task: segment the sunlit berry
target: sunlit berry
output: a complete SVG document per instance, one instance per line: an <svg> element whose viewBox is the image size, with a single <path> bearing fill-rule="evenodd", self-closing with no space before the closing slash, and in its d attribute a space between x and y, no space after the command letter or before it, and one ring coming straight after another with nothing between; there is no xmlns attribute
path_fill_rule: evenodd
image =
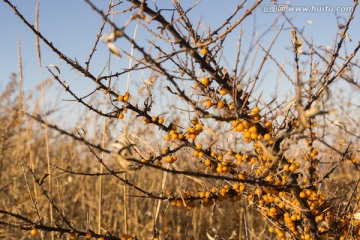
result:
<svg viewBox="0 0 360 240"><path fill-rule="evenodd" d="M208 54L208 49L205 47L204 46L201 50L201 54L205 55Z"/></svg>
<svg viewBox="0 0 360 240"><path fill-rule="evenodd" d="M119 100L117 101L124 101L124 96L122 95L118 95L117 99Z"/></svg>
<svg viewBox="0 0 360 240"><path fill-rule="evenodd" d="M225 104L223 101L219 101L217 105L218 108L220 109L224 108Z"/></svg>
<svg viewBox="0 0 360 240"><path fill-rule="evenodd" d="M267 127L268 129L272 127L272 123L270 122L266 122L265 125L266 129Z"/></svg>
<svg viewBox="0 0 360 240"><path fill-rule="evenodd" d="M128 92L126 92L124 96L124 97L123 101L126 102L130 99L130 93Z"/></svg>
<svg viewBox="0 0 360 240"><path fill-rule="evenodd" d="M38 230L36 228L32 228L34 229L31 229L30 234L32 236L36 236L38 234Z"/></svg>
<svg viewBox="0 0 360 240"><path fill-rule="evenodd" d="M257 106L253 108L252 111L253 113L257 114L259 111L259 107Z"/></svg>
<svg viewBox="0 0 360 240"><path fill-rule="evenodd" d="M264 135L264 140L268 141L269 140L271 139L271 135L267 133Z"/></svg>
<svg viewBox="0 0 360 240"><path fill-rule="evenodd" d="M211 82L209 78L208 77L204 77L201 79L201 83L206 86L210 86Z"/></svg>
<svg viewBox="0 0 360 240"><path fill-rule="evenodd" d="M211 107L212 105L212 101L210 100L206 100L205 103L206 108L207 107Z"/></svg>
<svg viewBox="0 0 360 240"><path fill-rule="evenodd" d="M223 88L222 88L219 90L219 94L223 96L227 94L227 89Z"/></svg>
<svg viewBox="0 0 360 240"><path fill-rule="evenodd" d="M163 118L159 118L158 121L159 124L163 124L164 123L164 119Z"/></svg>

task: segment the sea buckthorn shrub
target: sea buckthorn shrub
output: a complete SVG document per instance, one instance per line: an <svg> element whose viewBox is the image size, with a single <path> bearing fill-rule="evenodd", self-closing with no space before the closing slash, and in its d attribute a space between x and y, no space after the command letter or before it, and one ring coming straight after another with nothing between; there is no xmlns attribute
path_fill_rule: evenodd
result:
<svg viewBox="0 0 360 240"><path fill-rule="evenodd" d="M107 11L90 1L86 1L95 14L101 17L109 32L101 28L88 60L82 63L64 53L24 17L12 1L5 0L3 4L11 8L39 39L75 72L89 82L89 95L79 96L75 85L65 83L58 66L47 66L49 76L64 89L83 110L75 130L69 131L59 119L62 113L55 111L55 117L32 108L31 93L23 93L20 76L14 76L1 98L1 106L6 109L0 118L9 125L1 126L3 165L12 170L2 169L0 192L5 192L0 204L0 233L14 239L30 237L34 238L99 239L290 239L356 239L360 238L359 151L358 99L352 92L359 92L357 55L360 45L349 41L349 30L356 20L357 0L343 25L338 25L340 36L331 50L315 46L310 38L285 15L286 28L273 23L270 29L276 29L275 34L254 35L250 48L243 47L249 19L262 8L262 1L238 5L218 27L208 26L206 22L193 22L192 10L199 8L174 1L170 9L161 3L133 0L110 5ZM92 71L93 55L99 44L104 44L113 56L105 65L120 64L123 70L113 67L109 73ZM291 93L281 92L276 96L271 96L268 86L261 81L266 78L290 85ZM274 52L286 49L291 53L284 66ZM288 36L288 46L276 45L279 36ZM146 39L139 39L132 30L134 25L140 28ZM229 48L236 55L231 63L224 59ZM116 11L128 20L108 17ZM264 72L270 69L279 75L278 80ZM238 36L237 46L227 40ZM120 47L130 45L131 51ZM272 41L263 41L264 35ZM122 61L126 56L130 61ZM279 92L279 86L273 88Z"/></svg>

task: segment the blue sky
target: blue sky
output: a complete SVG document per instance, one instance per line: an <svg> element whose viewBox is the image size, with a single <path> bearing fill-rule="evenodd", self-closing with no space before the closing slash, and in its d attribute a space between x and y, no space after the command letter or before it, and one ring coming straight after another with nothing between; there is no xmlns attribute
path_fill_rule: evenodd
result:
<svg viewBox="0 0 360 240"><path fill-rule="evenodd" d="M40 4L40 31L60 50L72 58L76 58L82 65L85 61L91 49L102 20L83 0L42 0ZM25 89L30 89L40 82L35 49L35 38L32 32L28 29L5 3L1 1L0 6L0 90L4 89L11 73L18 72L17 55L17 41L20 34L23 63ZM334 45L334 40L336 36L337 26L335 12L299 12L293 13L287 12L288 16L292 18L294 23L301 29L305 26L304 35L313 39L315 45ZM209 27L213 29L222 22L240 1L230 0L223 1L213 0L203 0L190 14L190 18L196 24L200 18L203 22L202 29ZM94 85L74 72L41 42L42 58L43 66L55 63L61 70L61 77L71 84L79 94L87 94ZM260 10L269 7L270 1L264 1L254 15L248 18L242 25L244 33L243 43L246 46L255 23L260 34L280 15L276 13L267 13ZM271 53L279 62L284 61L292 65L293 54L285 48L290 46L290 29L284 18L280 17L280 25L284 22L286 31L282 32ZM99 74L108 59L108 52L105 43L100 43L90 70L95 75ZM322 0L316 1L291 1L290 6L352 6L353 0L337 1ZM30 22L34 24L36 0L11 0ZM227 62L234 62L239 27L226 40L224 52ZM268 69L263 70L267 73L264 83L265 89L273 89L278 71L270 64ZM360 18L356 19L350 28L350 37L354 40L349 45L348 51L352 50L360 38L360 31L356 30L355 26L360 26ZM125 57L121 59L112 61L112 68L115 69L127 66L128 61ZM262 43L265 47L269 45L276 33L275 29L269 33ZM115 15L115 21L120 26L126 21L127 17ZM105 10L107 6L107 1L95 0L95 4ZM137 38L142 40L147 38L148 34L144 31L139 30ZM120 42L117 46L130 52L130 45ZM159 0L158 4L166 8L165 3L171 8L171 1ZM348 17L351 12L344 12L337 15ZM43 72L46 80L50 75L45 68ZM245 4L246 8L256 1L249 1ZM48 93L49 102L54 101L51 97L51 93ZM104 33L109 33L108 27ZM305 24L310 20L312 24ZM69 98L65 94L62 98ZM292 75L293 70L288 68ZM193 1L180 1L188 3ZM278 1L281 5L284 1Z"/></svg>

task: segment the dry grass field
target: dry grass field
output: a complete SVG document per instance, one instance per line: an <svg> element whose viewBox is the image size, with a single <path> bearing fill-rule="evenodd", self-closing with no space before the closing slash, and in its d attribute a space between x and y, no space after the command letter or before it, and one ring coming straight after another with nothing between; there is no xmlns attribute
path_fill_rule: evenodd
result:
<svg viewBox="0 0 360 240"><path fill-rule="evenodd" d="M88 0L84 0L96 16L103 19L87 61L82 62L67 55L38 29L38 19L33 23L21 13L11 0L3 0L0 7L6 11L15 11L18 19L34 33L40 71L47 74L33 89L25 91L21 46L21 37L18 44L18 72L11 75L0 96L0 239L210 239L281 239L305 240L360 239L359 147L360 131L359 60L357 56L360 45L359 39L348 40L359 12L358 2L354 1L352 11L347 14L343 25L334 28L338 33L331 49L313 45L313 39L292 23L284 12L286 27L273 23L271 32L254 35L249 49L243 46L242 31L249 31L241 24L260 8L261 1L238 5L217 29L202 29L199 22L192 22L190 17L197 4L185 7L181 1L173 1L170 16L161 6L161 1L139 1L109 2L107 10ZM223 52L229 37L238 39L236 62L225 68ZM101 72L93 72L91 64L101 44L110 56ZM82 89L64 77L66 67L88 82L86 96L79 93ZM277 59L272 55L280 47L276 45L279 36L286 36L291 59ZM49 48L65 65L44 65L39 46ZM278 76L274 89L279 95L272 97L263 81L269 68L275 69ZM53 108L45 108L48 98L57 94L66 94L64 98L71 109L64 111L59 106L65 102L58 98ZM121 24L112 19L111 9L124 16L128 20ZM135 32L133 25L147 32L149 40L144 42ZM118 59L126 59L122 69L107 71L107 67L116 65ZM291 91L279 92L284 81ZM120 47L125 43L130 47L126 49Z"/></svg>

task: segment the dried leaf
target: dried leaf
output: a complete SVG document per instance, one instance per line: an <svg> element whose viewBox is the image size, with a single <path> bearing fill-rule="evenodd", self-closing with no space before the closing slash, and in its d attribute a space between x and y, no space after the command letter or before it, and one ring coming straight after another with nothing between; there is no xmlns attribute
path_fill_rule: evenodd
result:
<svg viewBox="0 0 360 240"><path fill-rule="evenodd" d="M113 53L115 56L120 57L121 57L120 53L118 49L116 47L112 42L108 42L108 47L111 53Z"/></svg>
<svg viewBox="0 0 360 240"><path fill-rule="evenodd" d="M360 212L358 212L354 214L354 219L360 220Z"/></svg>
<svg viewBox="0 0 360 240"><path fill-rule="evenodd" d="M140 89L139 87L138 93L141 94L142 93L144 89L147 89L145 87L141 87Z"/></svg>
<svg viewBox="0 0 360 240"><path fill-rule="evenodd" d="M145 85L147 85L154 86L155 84L155 82L157 78L157 76L154 76L150 77L150 78L143 81Z"/></svg>
<svg viewBox="0 0 360 240"><path fill-rule="evenodd" d="M307 125L307 121L304 109L301 105L298 104L297 107L298 112L299 116L298 117L300 124L304 127L308 126Z"/></svg>
<svg viewBox="0 0 360 240"><path fill-rule="evenodd" d="M237 235L236 231L233 231L231 235L228 239L229 240L236 239Z"/></svg>
<svg viewBox="0 0 360 240"><path fill-rule="evenodd" d="M352 40L349 35L349 34L346 33L345 35L345 39L346 37L351 43Z"/></svg>
<svg viewBox="0 0 360 240"><path fill-rule="evenodd" d="M59 68L55 65L54 64L51 64L47 66L50 67L54 68L58 71L59 75L61 73Z"/></svg>
<svg viewBox="0 0 360 240"><path fill-rule="evenodd" d="M106 37L105 41L109 43L110 42L114 42L116 39L121 37L124 36L124 32L123 29L118 29L112 32Z"/></svg>
<svg viewBox="0 0 360 240"><path fill-rule="evenodd" d="M113 32L109 34L106 38L106 42L109 42L107 43L112 42L115 40L115 33Z"/></svg>
<svg viewBox="0 0 360 240"><path fill-rule="evenodd" d="M292 31L291 32L292 42L294 46L296 49L302 47L302 42L296 35L296 31L294 30Z"/></svg>
<svg viewBox="0 0 360 240"><path fill-rule="evenodd" d="M207 231L206 234L209 240L216 240L217 237L216 230L214 227L210 227Z"/></svg>
<svg viewBox="0 0 360 240"><path fill-rule="evenodd" d="M285 112L289 111L291 107L295 106L297 102L297 98L293 98L286 106L285 108Z"/></svg>
<svg viewBox="0 0 360 240"><path fill-rule="evenodd" d="M337 120L334 120L332 123L335 125L340 127L341 128L345 128L345 124L344 123Z"/></svg>
<svg viewBox="0 0 360 240"><path fill-rule="evenodd" d="M319 105L315 105L317 106L312 107L309 109L305 111L305 115L307 118L312 117L316 115L320 112L320 108Z"/></svg>
<svg viewBox="0 0 360 240"><path fill-rule="evenodd" d="M255 142L259 145L257 146L260 146L262 150L264 155L269 159L274 161L275 159L276 161L277 157L273 155L261 141L260 141Z"/></svg>
<svg viewBox="0 0 360 240"><path fill-rule="evenodd" d="M208 131L211 135L213 135L216 140L219 140L219 136L215 133L215 131L210 128L206 126L203 126L204 130Z"/></svg>

